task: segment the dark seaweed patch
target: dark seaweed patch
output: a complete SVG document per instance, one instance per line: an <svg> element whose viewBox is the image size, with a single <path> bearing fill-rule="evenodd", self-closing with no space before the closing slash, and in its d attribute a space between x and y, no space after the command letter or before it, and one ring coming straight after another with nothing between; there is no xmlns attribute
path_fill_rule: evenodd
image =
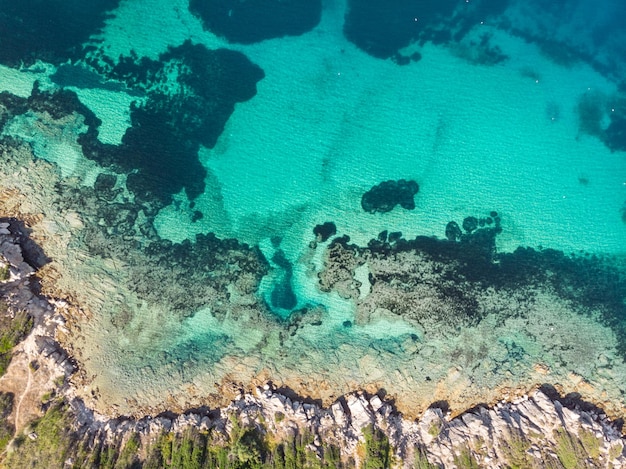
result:
<svg viewBox="0 0 626 469"><path fill-rule="evenodd" d="M92 69L80 64L72 64L66 63L59 66L54 74L50 75L51 80L60 87L74 87L86 89L103 89L118 92L124 92L132 94L133 90L127 87L121 82L106 80L102 76ZM135 92L140 97L144 94Z"/></svg>
<svg viewBox="0 0 626 469"><path fill-rule="evenodd" d="M419 186L416 181L401 179L396 181L392 180L382 182L364 193L361 200L361 205L364 211L371 213L381 212L382 213L391 211L396 205L400 205L403 209L412 210L415 208L414 196L419 190Z"/></svg>
<svg viewBox="0 0 626 469"><path fill-rule="evenodd" d="M599 138L612 152L617 151L626 151L626 85L622 84L617 94L610 98L597 91L587 91L580 96L576 110L578 115L579 125L579 131ZM610 121L608 126L602 123L606 120Z"/></svg>
<svg viewBox="0 0 626 469"><path fill-rule="evenodd" d="M105 61L90 61L104 74L113 79L125 81L127 85L144 91L148 97L144 104L134 104L131 109L131 126L124 135L120 146L104 145L97 140L97 130L93 127L79 139L86 157L114 170L128 174L127 186L139 202L152 202L157 208L171 203L172 195L184 190L191 201L203 192L206 171L198 159L199 145L213 147L234 109L235 103L251 99L256 93L256 84L264 75L262 70L251 62L241 53L224 49L211 50L187 41L180 46L168 50L155 61L143 58L121 58L117 65L107 65ZM169 75L175 70L176 79L173 83Z"/></svg>
<svg viewBox="0 0 626 469"><path fill-rule="evenodd" d="M453 324L477 324L482 318L486 310L480 307L479 293L489 289L502 292L526 292L528 302L532 300L532 291L546 289L566 301L581 315L599 315L603 324L611 328L617 336L619 352L626 358L626 259L603 257L582 253L575 255L552 249L519 248L512 253L497 253L496 248L496 237L502 230L498 214L492 211L492 224L462 232L457 222L450 222L446 228L446 239L420 236L412 240L400 239L391 244L385 232L370 241L367 248L357 247L344 237L336 237L329 246L329 259L338 265L327 278L320 277L322 289L329 290L328 278L340 283L346 280L344 272L354 268L358 260L371 256L393 264L398 253L414 251L420 254L416 259L423 257L436 265L431 274L423 276L409 265L404 270L379 271L369 277L372 286L381 283L394 286L396 293L386 296L383 307L397 314L415 318L421 308L411 305L418 290L426 285L432 298L436 298L445 307L428 310L439 320ZM523 314L522 310L511 313Z"/></svg>
<svg viewBox="0 0 626 469"><path fill-rule="evenodd" d="M172 243L166 240L156 240L146 246L144 253L147 257L145 264L135 266L130 270L131 280L130 285L140 298L154 304L166 304L170 310L181 315L189 315L210 304L215 314L222 314L228 309L227 292L229 285L244 293L253 293L262 277L268 273L269 266L260 251L234 239L221 239L210 233L206 235L198 234L193 242L186 240L180 243ZM160 285L159 289L153 286Z"/></svg>
<svg viewBox="0 0 626 469"><path fill-rule="evenodd" d="M31 95L27 98L18 97L8 92L4 92L0 93L0 105L5 106L5 111L0 117L0 131L10 118L24 114L29 110L40 113L47 113L51 118L56 120L71 115L74 111L84 116L86 126L96 129L102 122L85 106L80 101L74 92L67 90L41 91L39 87L39 83L35 82Z"/></svg>
<svg viewBox="0 0 626 469"><path fill-rule="evenodd" d="M335 235L337 230L335 223L331 222L325 222L325 223L314 226L313 232L316 236L317 240L323 242L327 241L330 237Z"/></svg>
<svg viewBox="0 0 626 469"><path fill-rule="evenodd" d="M606 144L611 151L626 151L626 109L620 109L621 112L612 112L610 115L610 123L604 135L604 140Z"/></svg>
<svg viewBox="0 0 626 469"><path fill-rule="evenodd" d="M322 8L321 0L191 0L189 4L190 11L201 19L205 28L217 35L224 37L231 42L248 44L279 37L300 35L314 28L320 21Z"/></svg>
<svg viewBox="0 0 626 469"><path fill-rule="evenodd" d="M419 19L425 12L416 2L409 0L350 0L344 27L344 35L352 42L370 55L380 58L389 58L397 54L400 49L408 45L418 37L422 24ZM452 3L448 0L446 4L452 7Z"/></svg>
<svg viewBox="0 0 626 469"><path fill-rule="evenodd" d="M454 0L425 1L417 2L413 0L349 0L344 26L344 36L358 47L374 57L385 59L391 58L401 66L420 59L420 54L407 56L402 55L401 49L415 42L422 44L427 41L439 44L461 41L473 26L487 18L501 13L507 5L507 1L485 0L478 0L467 3ZM481 57L482 63L494 65L505 58L496 46L483 43L473 45L481 49L479 54L473 54Z"/></svg>
<svg viewBox="0 0 626 469"><path fill-rule="evenodd" d="M0 0L0 63L13 67L32 65L37 59L57 65L71 59L78 59L82 53L82 44L103 27L107 13L117 8L119 0L96 0L85 2L73 0L69 1L53 0L48 1L34 0Z"/></svg>
<svg viewBox="0 0 626 469"><path fill-rule="evenodd" d="M158 61L139 59L135 61L119 60L124 66L119 68L104 61L90 61L102 75L144 94L147 98L142 104L133 103L130 114L131 126L123 136L121 145L102 144L98 139L98 128L101 123L94 113L81 103L74 92L63 90L43 93L36 84L29 99L18 98L7 93L0 94L0 103L9 109L0 116L0 127L12 116L22 114L29 110L49 114L54 120L76 112L84 116L88 130L78 137L84 156L116 172L127 174L126 185L135 197L136 202L151 207L151 213L170 203L173 195L184 190L191 201L203 192L206 173L198 158L199 145L214 146L237 102L246 101L256 95L256 84L264 75L262 70L251 62L241 53L224 49L214 50L187 42L177 47L171 48L160 56ZM91 75L86 86L97 86ZM176 78L170 79L173 71Z"/></svg>

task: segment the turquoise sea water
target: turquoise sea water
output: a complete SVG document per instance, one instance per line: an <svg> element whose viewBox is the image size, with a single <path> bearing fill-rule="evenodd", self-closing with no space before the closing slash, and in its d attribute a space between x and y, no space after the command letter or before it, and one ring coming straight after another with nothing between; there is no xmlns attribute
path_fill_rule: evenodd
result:
<svg viewBox="0 0 626 469"><path fill-rule="evenodd" d="M423 338L424 328L377 313L351 330L345 325L359 322L354 299L321 290L318 277L324 268L326 242L311 250L316 225L333 221L338 236L348 235L351 242L364 247L386 229L413 240L417 235L445 239L447 222L497 213L503 230L496 239L498 253L513 253L518 247L551 248L569 255L589 253L622 261L626 252L626 89L624 84L625 14L620 3L581 1L566 6L542 2L413 2L397 0L383 6L365 1L288 2L153 0L99 2L89 12L71 6L54 20L71 28L57 45L52 26L50 47L40 45L36 34L42 27L36 13L1 2L0 71L2 90L27 99L37 79L43 94L58 89L71 90L100 123L69 126L62 133L48 134L32 98L29 111L3 122L3 134L29 142L36 156L59 166L62 177L81 187L94 187L100 173L119 175L112 187L121 190L115 201L136 205L139 216L129 221L117 205L108 232L114 241L122 223L138 226L145 219L151 236L138 228L130 235L144 248L151 240L194 241L197 234L213 233L220 239L233 238L259 250L267 265L252 296L268 307L265 313L287 320L294 310L321 308L322 328L308 330L302 338L321 355L288 366L307 374L344 342L367 352L380 339L391 349L411 335ZM181 321L155 300L167 326L167 338L153 350L197 357L194 373L232 355L232 362L269 340L262 331L240 331L235 319L218 316L210 300L185 307L187 319ZM363 209L361 196L383 181L405 179L419 183L414 208L371 213ZM128 347L141 355L137 367L144 367L156 319L147 293L138 303L133 334L125 331L105 347ZM368 271L361 266L354 273L365 299ZM33 20L32 33L13 18ZM82 13L90 21L63 22ZM356 383L372 372L353 372ZM202 265L193 270L202 279ZM322 374L333 375L332 364Z"/></svg>

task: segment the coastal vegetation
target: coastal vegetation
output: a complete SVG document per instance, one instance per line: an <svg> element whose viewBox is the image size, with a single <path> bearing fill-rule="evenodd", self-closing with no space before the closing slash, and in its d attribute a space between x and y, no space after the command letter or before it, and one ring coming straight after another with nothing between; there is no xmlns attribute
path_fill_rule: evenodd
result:
<svg viewBox="0 0 626 469"><path fill-rule="evenodd" d="M369 425L363 429L363 434L365 441L365 453L364 462L362 466L363 469L383 469L389 467L391 451L389 440L387 436L379 429Z"/></svg>
<svg viewBox="0 0 626 469"><path fill-rule="evenodd" d="M437 469L440 467L431 463L428 459L425 450L422 448L416 448L415 450L413 467L416 469Z"/></svg>
<svg viewBox="0 0 626 469"><path fill-rule="evenodd" d="M32 423L24 433L16 438L8 452L3 466L9 468L38 467L49 467L52 462L76 468L131 469L135 468L154 469L160 468L193 469L215 468L226 469L325 469L336 468L347 469L356 467L355 460L342 458L339 446L317 440L314 435L305 431L295 433L279 440L274 435L252 426L244 426L235 418L231 418L232 429L227 433L212 429L201 429L192 425L181 431L163 431L155 437L134 431L110 441L93 432L80 430L73 426L74 416L68 404L60 398L51 404L42 418ZM365 430L365 457L360 467L375 469L388 469L390 462L390 446L387 437L379 430Z"/></svg>
<svg viewBox="0 0 626 469"><path fill-rule="evenodd" d="M14 395L11 393L0 392L0 452L4 450L9 442L12 438L15 430L13 425L9 422L7 418L11 413L13 409Z"/></svg>
<svg viewBox="0 0 626 469"><path fill-rule="evenodd" d="M9 311L8 306L5 301L0 300L0 376L4 375L11 361L13 349L30 331L34 325L32 319L25 311L18 311L13 314Z"/></svg>
<svg viewBox="0 0 626 469"><path fill-rule="evenodd" d="M552 430L541 433L512 428L503 433L495 432L492 438L484 439L462 422L464 418L442 421L440 433L431 444L415 443L411 452L395 446L399 440L389 440L398 428L387 423L366 425L357 433L351 433L358 427L350 426L343 429L337 425L323 431L314 423L297 423L289 413L275 412L280 418L236 407L226 409L226 416L205 419L189 414L176 419L158 418L136 421L129 419L114 419L102 422L89 417L86 409L60 395L41 403L42 417L32 422L14 436L14 428L6 419L12 412L14 396L3 392L0 396L0 414L2 421L0 428L0 468L34 468L65 467L75 469L301 469L386 469L398 467L412 467L416 469L439 469L443 468L472 469L489 468L536 469L544 468L563 469L606 467L622 463L624 446L622 439L608 431L603 439L593 425L568 418ZM445 445L450 451L440 451Z"/></svg>
<svg viewBox="0 0 626 469"><path fill-rule="evenodd" d="M10 265L7 263L3 265L0 262L0 281L7 281L10 277Z"/></svg>

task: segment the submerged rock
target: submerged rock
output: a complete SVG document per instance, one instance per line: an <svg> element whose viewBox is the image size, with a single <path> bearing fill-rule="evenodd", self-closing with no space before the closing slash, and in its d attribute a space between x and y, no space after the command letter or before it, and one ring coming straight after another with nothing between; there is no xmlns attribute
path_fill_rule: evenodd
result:
<svg viewBox="0 0 626 469"><path fill-rule="evenodd" d="M94 183L94 190L98 198L100 198L105 201L111 202L123 190L120 188L114 191L114 188L117 182L117 176L112 174L99 173Z"/></svg>

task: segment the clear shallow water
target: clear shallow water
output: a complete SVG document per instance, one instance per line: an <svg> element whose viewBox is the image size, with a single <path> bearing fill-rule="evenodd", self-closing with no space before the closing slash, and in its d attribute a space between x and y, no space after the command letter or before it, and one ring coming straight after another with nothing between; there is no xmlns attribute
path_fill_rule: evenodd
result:
<svg viewBox="0 0 626 469"><path fill-rule="evenodd" d="M462 11L454 28L428 7L416 13L423 33L398 28L396 43L367 47L358 36L345 37L343 24L350 21L345 2L323 2L319 24L297 34L241 44L211 34L184 1L153 2L122 2L86 42L96 47L80 56L63 49L32 53L21 58L30 69L2 68L3 84L9 92L26 98L36 78L45 90L62 81L100 121L97 141L89 147L98 157L84 158L75 136L88 128L83 123L44 127L45 116L24 114L7 121L3 132L31 143L36 157L56 163L68 184L92 188L99 172L118 173L116 199L96 198L116 214L103 217L100 209L73 206L89 225L107 226L110 246L94 262L106 262L100 271L65 262L80 272L65 283L68 290L78 279L98 291L100 276L110 276L113 285L86 329L100 346L79 351L91 360L92 386L115 394L112 383L121 375L126 383L113 401L132 395L153 405L168 393L196 402L180 388L192 381L199 395L231 373L244 379L270 377L293 385L299 376L313 375L302 391L311 393L318 376L335 395L355 385L386 386L400 393L415 386L454 388L446 383L449 368L464 362L467 350L485 347L497 355L498 345L529 340L527 361L519 375L529 375L534 361L551 361L547 343L526 332L527 325L479 323L486 342L469 346L461 333L439 333L437 323L407 319L392 308L366 304L377 292L366 294L368 263L362 264L356 299L334 284L331 292L320 291L319 276L327 262L325 244L311 250L314 226L329 221L361 247L384 230L401 231L406 240L421 236L444 238L447 222L498 211L503 231L496 238L499 253L509 253L522 246L623 257L625 249L626 158L618 136L623 132L624 96L619 82L621 42L598 37L597 32L612 27L620 38L612 3L591 10L584 1L567 9L569 17L551 25L550 37L540 36L542 23L557 11L527 10L528 2L512 2L506 7ZM193 286L213 276L211 267L179 261L175 253L161 258L163 274L145 277L149 286L136 287L133 263L150 262L150 255L128 253L121 224L137 228L124 234L145 247L159 238L179 243L209 232L257 247L267 264L257 287L248 292L242 280L234 288L218 282L200 296ZM410 179L419 182L414 209L371 214L362 209L361 196L380 181ZM541 304L562 324L571 319L554 298ZM111 68L120 55L133 57L142 67ZM111 201L143 207L130 223L121 205L110 206ZM72 58L80 67L53 76L54 66ZM410 372L416 354L437 372ZM131 274L106 265L107 257L126 260ZM483 384L502 383L498 370L480 376ZM302 319L274 323L305 307ZM223 48L243 54L225 56L203 51ZM130 109L132 101L148 110L148 117ZM93 248L78 229L75 242ZM393 373L384 364L393 356L398 365ZM436 360L427 354L430 347L442 353ZM454 36L442 41L441 31L452 30ZM362 2L352 2L353 12L363 10ZM580 18L587 18L587 30L580 31ZM202 299L186 302L178 299L196 295ZM515 305L507 304L507 314L515 316ZM129 320L115 321L123 309ZM404 1L389 9L403 11ZM564 332L559 340L576 340ZM474 352L468 364L482 356ZM588 351L590 361L600 352ZM194 46L180 46L190 38ZM594 370L582 373L591 380ZM131 307L121 307L132 296Z"/></svg>

